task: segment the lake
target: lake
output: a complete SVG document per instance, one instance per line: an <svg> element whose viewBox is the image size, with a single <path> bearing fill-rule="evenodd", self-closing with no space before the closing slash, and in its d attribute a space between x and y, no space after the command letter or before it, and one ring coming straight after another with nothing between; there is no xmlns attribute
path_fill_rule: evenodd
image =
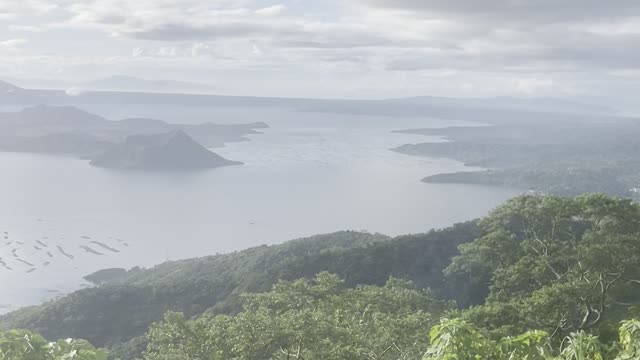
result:
<svg viewBox="0 0 640 360"><path fill-rule="evenodd" d="M261 108L146 106L101 106L83 107L112 119L127 117L154 117L172 122L191 123L210 121L219 123L266 122L272 127L244 142L233 143L213 151L231 160L243 161L246 165L189 173L150 173L110 170L92 167L86 161L71 158L0 152L0 232L5 238L0 245L0 257L12 270L0 267L3 296L0 300L0 312L43 301L84 286L81 277L101 268L116 267L150 266L166 261L233 251L263 244L273 244L300 237L343 230L364 230L392 235L423 232L482 216L499 203L518 194L517 190L469 185L423 183L419 180L428 175L470 169L453 160L411 157L388 150L401 144L443 140L433 137L391 133L392 130L420 127L464 126L469 124L426 118L394 118L313 113L273 107Z"/></svg>

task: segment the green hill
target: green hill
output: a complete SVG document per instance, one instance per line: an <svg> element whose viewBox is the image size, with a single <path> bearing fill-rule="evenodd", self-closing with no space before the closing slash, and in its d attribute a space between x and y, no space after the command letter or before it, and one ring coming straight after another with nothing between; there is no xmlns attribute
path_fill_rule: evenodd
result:
<svg viewBox="0 0 640 360"><path fill-rule="evenodd" d="M427 349L426 329L446 317L434 331L426 359L444 358L457 349L438 346L438 333L445 337L468 334L492 356L456 358L502 359L500 352L520 342L541 341L553 352L537 359L551 359L565 351L566 339L590 339L614 352L621 351L616 342L621 321L637 317L640 307L640 205L628 199L611 198L601 194L589 194L574 198L547 196L522 196L504 203L483 219L424 234L390 237L378 234L343 232L306 238L272 246L262 246L235 253L166 263L148 270L134 269L101 286L83 290L40 306L23 309L0 317L1 328L25 328L50 338L84 338L96 346L110 348L113 358L134 359L146 351L147 359L173 360L170 350L209 354L225 359L226 353L239 355L238 359L252 359L263 350L291 352L301 348L300 337L310 336L318 341L306 344L309 353L360 353L365 350L377 353L396 343L393 334L402 335L406 342L393 349L403 353L420 353ZM351 347L352 341L335 335L344 332L362 347ZM397 301L405 301L404 310L398 312ZM465 354L480 348L461 348ZM464 337L459 344L468 346Z"/></svg>
<svg viewBox="0 0 640 360"><path fill-rule="evenodd" d="M431 286L437 294L447 297L453 292L444 285L442 271L457 253L457 245L476 239L482 233L476 223L470 222L444 230L417 235L401 236L393 239L383 235L355 232L341 232L290 241L280 245L258 247L234 253L165 263L148 270L132 270L125 278L97 287L84 289L43 305L21 309L0 318L0 328L28 328L48 338L83 338L100 347L120 345L144 334L152 323L161 320L167 311L178 311L192 317L208 311L220 313L234 313L241 309L239 297L242 293L267 291L279 280L292 280L304 277L311 278L321 271L328 271L340 275L350 287L359 284L383 285L391 275L413 281L420 287Z"/></svg>

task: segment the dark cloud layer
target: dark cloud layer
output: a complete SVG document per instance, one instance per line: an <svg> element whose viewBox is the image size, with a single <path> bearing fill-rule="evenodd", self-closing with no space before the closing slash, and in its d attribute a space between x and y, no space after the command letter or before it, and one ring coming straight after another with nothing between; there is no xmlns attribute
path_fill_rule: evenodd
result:
<svg viewBox="0 0 640 360"><path fill-rule="evenodd" d="M538 22L592 21L597 20L605 20L640 13L640 1L634 0L618 0L614 1L592 0L489 0L485 1L459 0L356 0L371 5L384 8L412 11L420 11L443 15L466 16L480 18L502 19L514 22L528 23L533 21Z"/></svg>

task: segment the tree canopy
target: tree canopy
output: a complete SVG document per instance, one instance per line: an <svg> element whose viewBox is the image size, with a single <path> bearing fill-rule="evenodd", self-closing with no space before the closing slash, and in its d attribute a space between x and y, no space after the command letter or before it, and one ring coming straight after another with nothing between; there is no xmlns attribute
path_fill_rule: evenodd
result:
<svg viewBox="0 0 640 360"><path fill-rule="evenodd" d="M9 330L11 331L0 332L0 360L107 360L107 352L95 348L86 341L82 340L68 339L55 342L49 342L39 335L23 330Z"/></svg>
<svg viewBox="0 0 640 360"><path fill-rule="evenodd" d="M487 234L472 242L460 246L460 253L445 271L452 278L461 277L472 283L488 283L490 291L483 306L470 309L466 314L466 318L485 328L502 331L502 334L529 329L542 329L557 337L561 338L571 332L602 328L619 321L640 298L640 230L640 208L629 200L610 198L596 193L573 198L564 198L549 196L525 196L514 199L499 207L480 223Z"/></svg>
<svg viewBox="0 0 640 360"><path fill-rule="evenodd" d="M181 314L168 313L163 321L153 326L148 334L149 344L144 360L159 360L236 359L240 360L267 359L271 360L290 359L326 360L335 359L418 359L426 349L429 329L452 304L436 300L426 291L416 289L407 282L392 278L383 286L360 286L354 289L344 287L343 281L333 274L321 273L314 279L278 283L270 292L246 295L244 310L236 315L205 315L193 321L187 321Z"/></svg>

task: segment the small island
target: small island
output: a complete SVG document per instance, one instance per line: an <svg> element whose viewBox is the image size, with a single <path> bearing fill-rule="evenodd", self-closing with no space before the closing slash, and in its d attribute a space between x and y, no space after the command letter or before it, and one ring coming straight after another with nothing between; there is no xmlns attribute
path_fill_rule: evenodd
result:
<svg viewBox="0 0 640 360"><path fill-rule="evenodd" d="M122 268L108 268L110 269L105 269L97 271L91 274L84 276L83 279L90 282L95 285L100 285L119 279L126 277L127 273L127 270Z"/></svg>
<svg viewBox="0 0 640 360"><path fill-rule="evenodd" d="M246 135L261 134L256 129L268 128L267 124L260 122L241 124L217 124L209 122L197 124L172 124L158 119L134 118L113 121L72 106L61 106L40 105L13 112L0 112L0 151L31 153L71 156L88 160L92 165L109 168L148 170L181 170L204 169L243 164L240 162L228 160L207 149L225 146L227 143L249 141Z"/></svg>
<svg viewBox="0 0 640 360"><path fill-rule="evenodd" d="M213 168L225 166L239 165L243 163L226 159L212 152L195 141L182 130L176 130L169 133L148 135L131 135L122 143L112 147L103 154L94 158L90 163L95 166L110 168L148 170L191 170Z"/></svg>

